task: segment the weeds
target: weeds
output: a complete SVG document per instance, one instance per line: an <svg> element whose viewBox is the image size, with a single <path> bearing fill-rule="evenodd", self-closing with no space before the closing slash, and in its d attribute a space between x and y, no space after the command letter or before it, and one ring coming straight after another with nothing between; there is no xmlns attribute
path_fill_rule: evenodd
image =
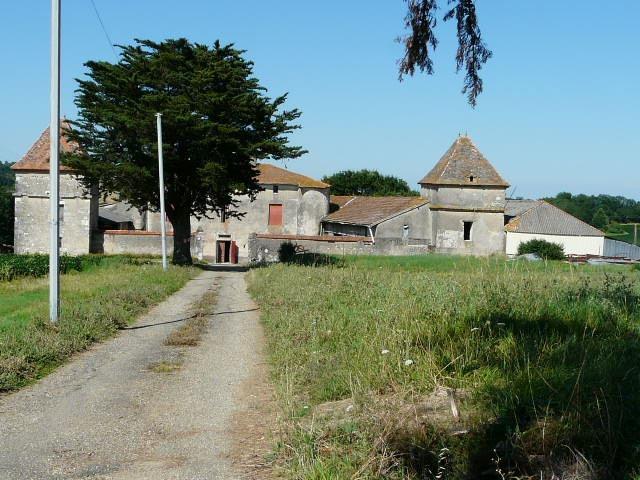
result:
<svg viewBox="0 0 640 480"><path fill-rule="evenodd" d="M366 258L348 259L338 268L332 265L316 266L276 265L251 272L251 291L261 305L269 341L273 370L288 421L284 442L292 448L281 452L285 469L292 478L382 478L397 479L448 478L563 478L580 478L570 472L582 471L586 478L632 478L633 469L640 463L640 417L634 413L640 398L640 300L638 277L616 268L595 269L554 263L538 264L432 256L408 259ZM441 415L423 409L424 397L441 387L468 392L457 406L464 425L443 423ZM351 398L360 414L341 419L325 420L313 416L319 405ZM312 430L299 416L306 404L314 421ZM390 408L379 400L391 395L399 401ZM446 447L446 461L440 457Z"/></svg>
<svg viewBox="0 0 640 480"><path fill-rule="evenodd" d="M129 260L114 257L84 271L63 276L61 282L61 314L58 324L50 324L48 320L48 285L46 279L18 279L11 282L0 282L0 392L18 388L47 373L63 362L70 355L114 334L118 328L128 324L151 306L177 290L195 273L190 269L173 267L166 273L159 267L148 265L132 265Z"/></svg>
<svg viewBox="0 0 640 480"><path fill-rule="evenodd" d="M217 295L215 291L208 291L196 305L193 314L179 327L169 334L164 343L169 346L194 346L198 344L209 323L209 318L211 314L211 308L215 303Z"/></svg>

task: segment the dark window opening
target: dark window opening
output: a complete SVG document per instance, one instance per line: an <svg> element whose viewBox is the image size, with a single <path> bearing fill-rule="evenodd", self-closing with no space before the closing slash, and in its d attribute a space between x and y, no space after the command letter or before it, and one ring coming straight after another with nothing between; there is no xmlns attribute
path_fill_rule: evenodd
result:
<svg viewBox="0 0 640 480"><path fill-rule="evenodd" d="M469 176L469 181L472 182L474 182L474 176L472 175Z"/></svg>
<svg viewBox="0 0 640 480"><path fill-rule="evenodd" d="M274 185L273 188L273 193L276 194L279 192L279 187L278 185Z"/></svg>
<svg viewBox="0 0 640 480"><path fill-rule="evenodd" d="M471 233L473 222L464 221L463 224L464 240L466 241L470 241L471 239Z"/></svg>

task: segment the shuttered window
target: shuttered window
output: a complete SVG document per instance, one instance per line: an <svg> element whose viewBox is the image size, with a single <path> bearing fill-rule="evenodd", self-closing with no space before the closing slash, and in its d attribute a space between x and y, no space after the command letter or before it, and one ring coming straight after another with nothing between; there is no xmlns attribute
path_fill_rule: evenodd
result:
<svg viewBox="0 0 640 480"><path fill-rule="evenodd" d="M269 204L269 220L268 222L269 226L279 226L283 225L283 204Z"/></svg>

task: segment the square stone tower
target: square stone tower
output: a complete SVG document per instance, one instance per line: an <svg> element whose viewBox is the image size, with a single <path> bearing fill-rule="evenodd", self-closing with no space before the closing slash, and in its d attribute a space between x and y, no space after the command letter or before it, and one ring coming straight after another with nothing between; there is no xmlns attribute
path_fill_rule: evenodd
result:
<svg viewBox="0 0 640 480"><path fill-rule="evenodd" d="M15 200L14 243L14 253L49 253L49 161L50 135L48 127L20 161L12 167L16 174ZM61 164L60 169L60 202L59 206L61 231L61 253L66 254L85 254L90 252L91 232L97 228L98 212L98 194L86 190L72 170ZM68 121L61 121L61 152L74 152L79 147L68 140L64 132L70 128Z"/></svg>
<svg viewBox="0 0 640 480"><path fill-rule="evenodd" d="M421 187L421 196L428 200L432 218L432 235L436 252L481 255L504 252L505 239L504 224L504 214L506 190L509 185L482 154L468 136L459 136L435 166L419 183Z"/></svg>

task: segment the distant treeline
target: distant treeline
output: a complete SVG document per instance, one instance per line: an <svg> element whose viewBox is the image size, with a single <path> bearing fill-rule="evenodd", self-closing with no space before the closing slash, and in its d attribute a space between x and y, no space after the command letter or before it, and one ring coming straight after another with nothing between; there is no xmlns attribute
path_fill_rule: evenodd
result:
<svg viewBox="0 0 640 480"><path fill-rule="evenodd" d="M567 192L562 192L553 197L543 199L578 218L599 228L614 223L635 223L640 222L640 201L638 201L620 196L614 196L601 194L599 195L572 194Z"/></svg>
<svg viewBox="0 0 640 480"><path fill-rule="evenodd" d="M15 181L15 176L13 172L10 168L11 164L0 162L0 252L7 249L6 245L13 245L13 228L14 206L13 194Z"/></svg>

